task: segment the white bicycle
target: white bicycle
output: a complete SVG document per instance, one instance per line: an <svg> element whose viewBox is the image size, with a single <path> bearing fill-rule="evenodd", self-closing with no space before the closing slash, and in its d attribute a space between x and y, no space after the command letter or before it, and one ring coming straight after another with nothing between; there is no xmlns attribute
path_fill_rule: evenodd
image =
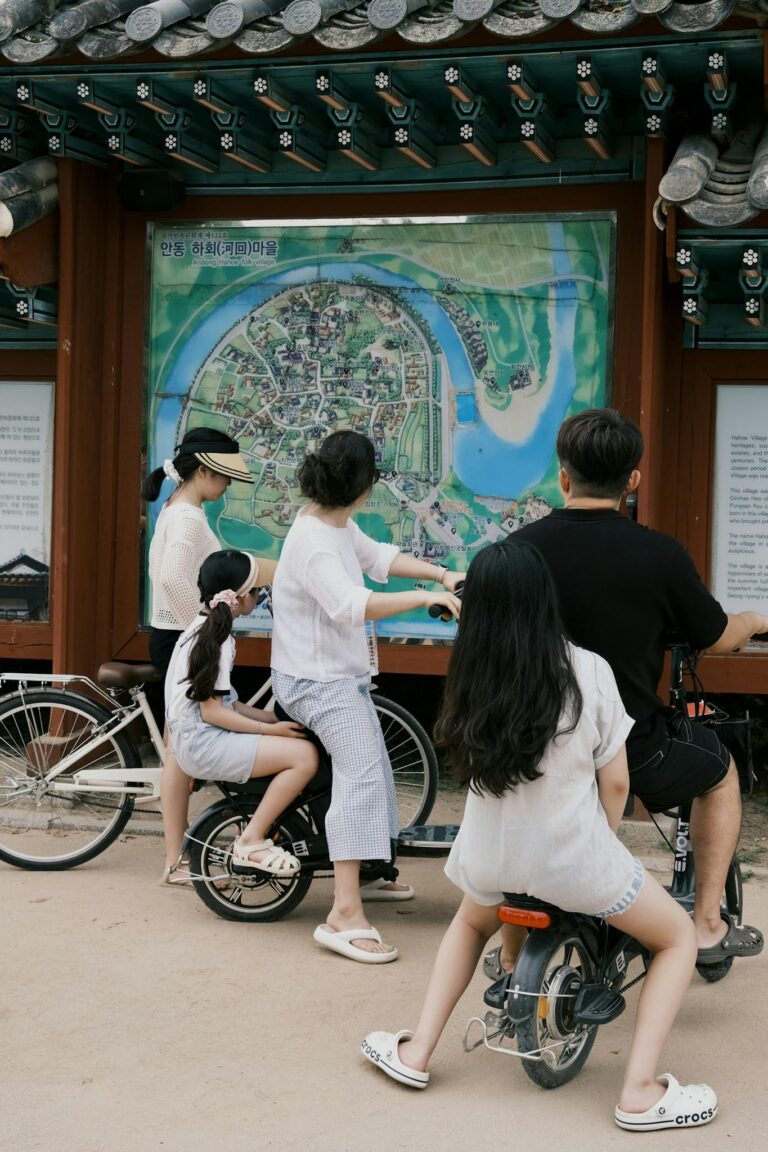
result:
<svg viewBox="0 0 768 1152"><path fill-rule="evenodd" d="M157 801L163 753L162 737L149 707L143 685L161 678L154 666L110 662L99 668L98 683L78 675L13 673L0 675L0 693L13 689L0 697L0 861L29 870L61 870L82 864L104 851L124 829L137 803ZM372 692L372 698L380 720L393 771L401 819L405 826L426 822L434 803L438 779L438 763L432 744L421 724L397 703ZM271 680L247 702L272 708ZM140 747L135 733L143 721L148 737Z"/></svg>

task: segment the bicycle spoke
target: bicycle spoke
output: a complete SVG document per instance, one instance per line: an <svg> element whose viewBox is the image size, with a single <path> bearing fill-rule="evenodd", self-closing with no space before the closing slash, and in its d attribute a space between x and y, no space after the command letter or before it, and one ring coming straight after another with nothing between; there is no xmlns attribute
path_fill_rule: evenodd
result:
<svg viewBox="0 0 768 1152"><path fill-rule="evenodd" d="M92 701L70 692L45 689L11 696L0 704L0 855L10 863L25 867L68 867L94 855L114 839L130 815L134 804L120 789L97 791L77 784L76 774L81 768L125 768L131 761L125 757L130 746L125 739L109 737L90 752L90 746L109 719L109 714ZM57 766L67 759L70 766L56 773Z"/></svg>

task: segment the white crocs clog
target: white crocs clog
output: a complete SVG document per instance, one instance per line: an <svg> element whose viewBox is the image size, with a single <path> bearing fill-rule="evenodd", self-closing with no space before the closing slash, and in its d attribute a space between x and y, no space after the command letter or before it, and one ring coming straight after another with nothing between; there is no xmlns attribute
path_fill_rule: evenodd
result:
<svg viewBox="0 0 768 1152"><path fill-rule="evenodd" d="M663 1074L656 1080L668 1089L655 1106L642 1113L631 1113L615 1108L615 1123L621 1128L632 1131L651 1131L669 1128L680 1128L700 1126L711 1122L717 1113L718 1101L716 1093L706 1084L681 1085L672 1074Z"/></svg>

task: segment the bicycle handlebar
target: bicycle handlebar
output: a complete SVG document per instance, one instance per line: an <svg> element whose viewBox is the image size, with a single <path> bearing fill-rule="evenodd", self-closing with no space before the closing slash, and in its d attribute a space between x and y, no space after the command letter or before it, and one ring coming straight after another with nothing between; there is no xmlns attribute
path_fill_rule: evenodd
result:
<svg viewBox="0 0 768 1152"><path fill-rule="evenodd" d="M434 619L440 619L445 622L450 622L454 617L448 608L437 604L432 604L428 609L428 615ZM452 594L461 601L464 584L464 581L460 581L457 585Z"/></svg>

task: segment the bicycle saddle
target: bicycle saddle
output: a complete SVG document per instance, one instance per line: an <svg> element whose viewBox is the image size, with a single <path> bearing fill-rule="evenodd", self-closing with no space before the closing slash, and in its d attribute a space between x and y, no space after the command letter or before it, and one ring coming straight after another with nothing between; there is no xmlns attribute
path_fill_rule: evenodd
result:
<svg viewBox="0 0 768 1152"><path fill-rule="evenodd" d="M562 915L562 910L556 906L550 903L527 894L504 892L504 905L527 910L542 911Z"/></svg>
<svg viewBox="0 0 768 1152"><path fill-rule="evenodd" d="M97 677L98 683L108 688L132 688L143 684L157 682L163 680L163 674L152 664L147 663L137 664L131 664L119 662L106 662L99 667Z"/></svg>
<svg viewBox="0 0 768 1152"><path fill-rule="evenodd" d="M311 796L322 793L330 789L332 781L330 761L327 755L321 754L317 773L302 792L301 796ZM227 781L225 785L226 790L236 793L240 793L262 795L275 776L254 777L242 783Z"/></svg>

